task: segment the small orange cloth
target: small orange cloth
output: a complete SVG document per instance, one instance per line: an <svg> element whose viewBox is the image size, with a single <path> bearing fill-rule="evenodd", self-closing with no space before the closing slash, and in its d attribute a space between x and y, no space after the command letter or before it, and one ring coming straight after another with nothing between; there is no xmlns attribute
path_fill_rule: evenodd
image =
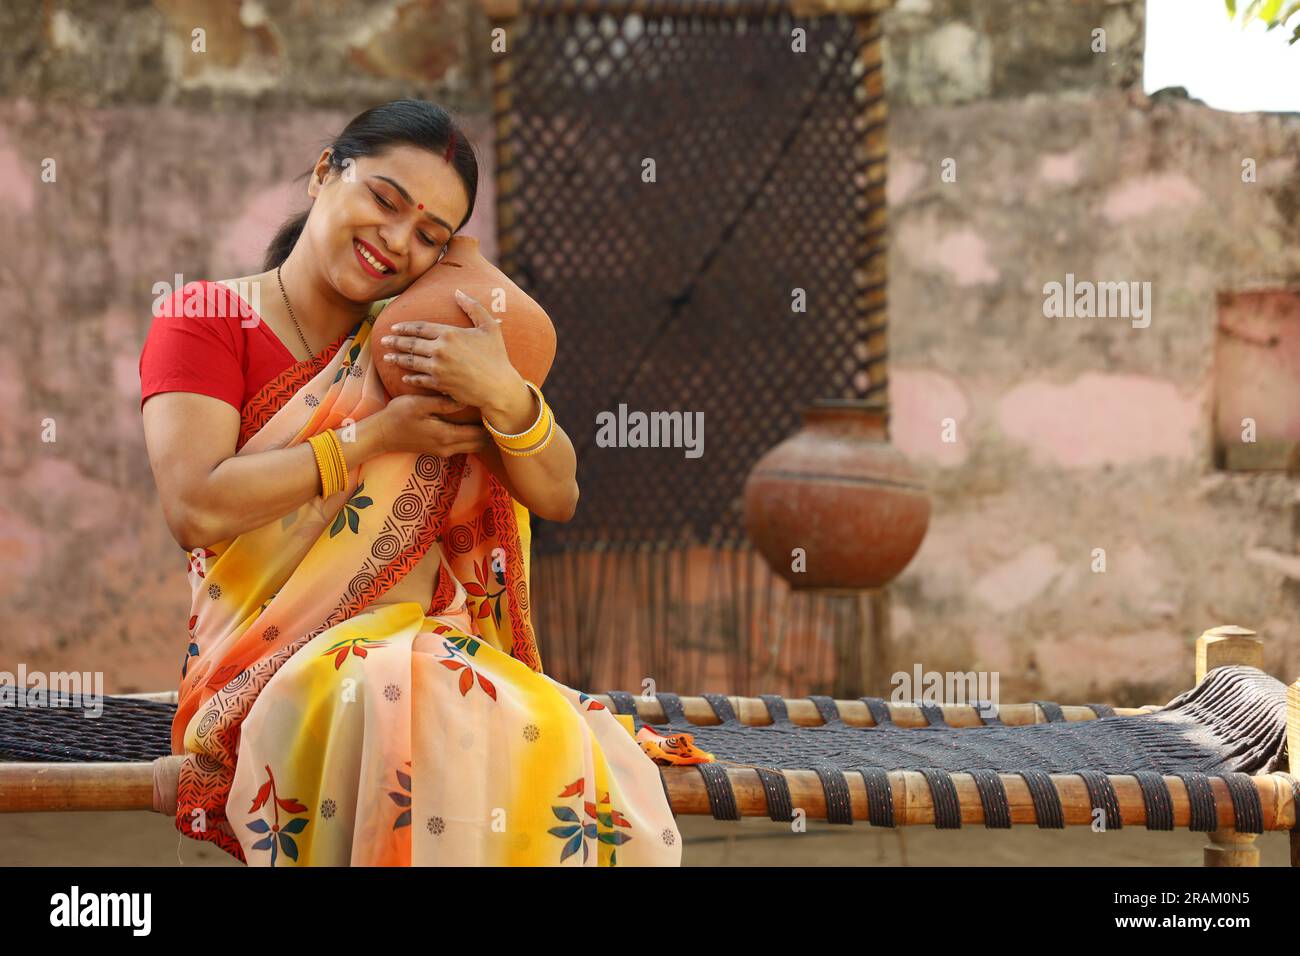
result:
<svg viewBox="0 0 1300 956"><path fill-rule="evenodd" d="M658 765L689 765L716 761L713 755L696 747L693 742L693 735L679 732L670 736L661 735L648 725L643 725L634 737L644 752Z"/></svg>

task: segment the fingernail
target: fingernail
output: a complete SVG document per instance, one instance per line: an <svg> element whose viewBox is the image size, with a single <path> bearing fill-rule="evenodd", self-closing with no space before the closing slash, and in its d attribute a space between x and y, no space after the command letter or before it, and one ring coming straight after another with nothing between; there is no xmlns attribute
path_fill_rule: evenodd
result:
<svg viewBox="0 0 1300 956"><path fill-rule="evenodd" d="M455 292L457 299L465 300L469 298L462 290L458 289Z"/></svg>
<svg viewBox="0 0 1300 956"><path fill-rule="evenodd" d="M381 344L388 345L392 345L394 340L394 336L388 335L381 338Z"/></svg>
<svg viewBox="0 0 1300 956"><path fill-rule="evenodd" d="M388 353L383 356L385 361L392 361L395 359L395 355L392 353Z"/></svg>

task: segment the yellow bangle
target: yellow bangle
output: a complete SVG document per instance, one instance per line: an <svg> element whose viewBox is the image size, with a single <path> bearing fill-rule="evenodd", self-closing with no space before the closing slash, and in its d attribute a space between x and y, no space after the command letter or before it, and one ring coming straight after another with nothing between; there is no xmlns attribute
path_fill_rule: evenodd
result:
<svg viewBox="0 0 1300 956"><path fill-rule="evenodd" d="M346 487L347 471L340 441L332 430L328 430L309 439L316 459L321 480L321 495L325 499Z"/></svg>
<svg viewBox="0 0 1300 956"><path fill-rule="evenodd" d="M338 482L337 491L346 488L348 479L348 472L341 441L336 430L331 429L326 431L334 450L334 457L336 461L338 472Z"/></svg>
<svg viewBox="0 0 1300 956"><path fill-rule="evenodd" d="M549 427L545 439L536 447L526 451L519 451L499 445L503 453L516 457L528 457L539 453L545 449L550 444L555 432L554 416L550 414L549 405L547 407Z"/></svg>
<svg viewBox="0 0 1300 956"><path fill-rule="evenodd" d="M322 499L330 496L333 479L333 473L332 456L328 441L323 435L309 437L309 442L313 450L319 473Z"/></svg>
<svg viewBox="0 0 1300 956"><path fill-rule="evenodd" d="M497 444L503 448L525 449L536 443L547 431L548 408L540 390L534 383L525 380L525 384L537 396L539 410L536 421L523 432L516 434L506 434L493 427L484 416L483 424L493 437Z"/></svg>

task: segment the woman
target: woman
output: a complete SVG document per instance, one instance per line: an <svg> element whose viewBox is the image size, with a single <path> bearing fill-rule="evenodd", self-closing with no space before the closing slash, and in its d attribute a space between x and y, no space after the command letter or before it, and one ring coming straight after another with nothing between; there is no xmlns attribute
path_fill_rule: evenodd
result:
<svg viewBox="0 0 1300 956"><path fill-rule="evenodd" d="M368 333L384 304L436 264L472 213L477 184L475 152L443 108L406 99L363 112L323 151L310 175L310 210L285 224L268 249L264 273L236 280L189 283L159 304L141 356L142 412L150 459L168 526L188 557L193 599L172 751L184 755L177 801L177 828L255 865L680 865L680 839L657 768L618 720L599 702L544 675L529 616L529 511L559 522L571 518L578 496L574 450L540 395L509 364L497 320L477 302L461 301L474 326L463 330L423 323L376 344ZM393 361L440 396L386 397L377 372L378 361ZM469 405L481 408L485 424L455 424L438 417Z"/></svg>

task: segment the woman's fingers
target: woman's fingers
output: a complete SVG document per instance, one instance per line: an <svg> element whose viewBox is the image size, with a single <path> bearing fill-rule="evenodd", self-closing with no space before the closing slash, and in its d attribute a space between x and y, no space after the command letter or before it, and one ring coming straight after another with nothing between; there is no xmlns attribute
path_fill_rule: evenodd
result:
<svg viewBox="0 0 1300 956"><path fill-rule="evenodd" d="M425 417L452 413L464 409L466 405L447 395L440 394L438 395L414 395L410 396L415 402L415 407L418 415Z"/></svg>
<svg viewBox="0 0 1300 956"><path fill-rule="evenodd" d="M423 350L441 335L454 327L445 324L422 321L407 321L395 325L391 333L380 338L380 344L384 349L404 351L414 351L421 354L429 354Z"/></svg>
<svg viewBox="0 0 1300 956"><path fill-rule="evenodd" d="M479 302L462 291L457 289L456 296L458 304L478 328L489 328L501 326L501 320L495 316Z"/></svg>
<svg viewBox="0 0 1300 956"><path fill-rule="evenodd" d="M427 374L417 373L412 373L403 376L403 380L409 384L423 388L438 390L440 384L435 377Z"/></svg>
<svg viewBox="0 0 1300 956"><path fill-rule="evenodd" d="M486 429L479 425L451 423L443 423L444 427L440 443L449 450L445 453L451 454L463 452L475 452L485 450L489 439Z"/></svg>

